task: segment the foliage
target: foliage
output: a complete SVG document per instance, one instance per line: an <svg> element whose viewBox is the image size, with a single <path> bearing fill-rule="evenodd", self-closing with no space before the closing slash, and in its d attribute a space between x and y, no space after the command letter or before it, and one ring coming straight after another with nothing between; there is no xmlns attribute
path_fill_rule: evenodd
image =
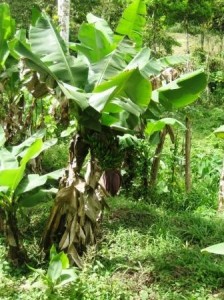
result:
<svg viewBox="0 0 224 300"><path fill-rule="evenodd" d="M224 255L224 243L218 243L220 244L216 244L203 249L202 250L203 252L207 252L211 253L216 254Z"/></svg>
<svg viewBox="0 0 224 300"><path fill-rule="evenodd" d="M217 243L223 236L223 215L217 215L216 211L205 209L198 212L169 210L142 202L136 202L130 199L119 197L110 200L111 212L104 217L103 228L104 239L100 239L97 248L93 247L89 249L86 255L83 270L77 271L78 277L76 281L55 290L51 298L62 299L76 298L86 300L103 299L128 299L132 298L141 299L145 294L149 298L177 300L181 297L204 300L215 295L222 296L223 276L223 261L222 257L201 254L200 250L208 245ZM27 273L27 269L15 268L9 265L4 259L4 247L0 238L0 259L1 263L0 276L0 295L2 299L15 297L28 300L32 292L32 299L49 299L40 276L36 276L35 272ZM36 226L36 239L41 235L41 216L38 208L31 218L39 218ZM32 244L30 230L24 233L27 243ZM48 266L35 263L33 267L47 271ZM38 255L39 250L37 248L34 256Z"/></svg>
<svg viewBox="0 0 224 300"><path fill-rule="evenodd" d="M11 8L13 18L16 20L17 25L21 28L28 28L31 15L32 8L36 5L36 6L40 6L41 8L45 8L48 12L52 12L52 10L55 4L54 1L49 1L47 6L46 7L46 2L42 0L32 0L28 2L27 1L7 0L1 0L0 3L7 3Z"/></svg>
<svg viewBox="0 0 224 300"><path fill-rule="evenodd" d="M65 163L68 159L68 155L67 150L68 146L68 142L63 140L64 141L60 141L59 139L58 143L53 146L45 151L44 152L42 158L42 167L45 172L51 172L56 169L61 169L64 167Z"/></svg>
<svg viewBox="0 0 224 300"><path fill-rule="evenodd" d="M26 174L27 163L32 159L35 159L41 152L55 144L57 140L53 140L45 142L42 141L44 133L40 131L26 140L22 143L16 146L8 147L3 147L6 140L3 128L0 125L0 197L1 219L5 223L4 230L5 238L8 249L8 259L15 264L22 264L27 259L25 250L22 241L18 224L17 214L18 210L24 207L32 207L48 199L50 194L58 192L56 188L50 188L46 189L42 188L48 180L56 180L62 176L62 170L60 170L50 173L41 176L37 174Z"/></svg>
<svg viewBox="0 0 224 300"><path fill-rule="evenodd" d="M56 249L54 245L53 244L50 250L50 259L48 268L46 274L44 274L42 270L38 269L35 269L29 266L30 269L35 272L40 276L43 281L43 282L49 289L50 294L55 290L69 283L74 282L76 281L78 276L77 274L77 270L74 268L69 268L69 260L67 256L64 252L57 253Z"/></svg>
<svg viewBox="0 0 224 300"><path fill-rule="evenodd" d="M46 190L39 188L44 185L48 179L58 179L61 175L61 171L47 174L40 176L38 174L25 176L26 167L28 162L36 157L44 150L50 147L56 143L56 140L46 142L42 142L43 132L38 132L25 141L21 144L13 147L9 150L3 146L5 138L3 129L1 127L1 140L3 143L0 148L1 156L0 164L1 170L0 168L1 205L4 209L9 210L18 205L21 206L31 206L39 203L39 201L43 201L49 193L56 191L52 190ZM30 193L32 190L32 196Z"/></svg>

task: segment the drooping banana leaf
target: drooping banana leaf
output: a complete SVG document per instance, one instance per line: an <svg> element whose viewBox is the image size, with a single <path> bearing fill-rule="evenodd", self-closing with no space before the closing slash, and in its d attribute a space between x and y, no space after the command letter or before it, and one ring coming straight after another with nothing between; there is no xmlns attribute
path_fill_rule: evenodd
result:
<svg viewBox="0 0 224 300"><path fill-rule="evenodd" d="M33 63L32 68L33 69L40 73L43 71L52 76L55 80L64 82L75 86L81 88L84 88L88 74L88 68L86 63L82 59L70 55L64 41L61 37L55 26L48 16L44 12L42 13L36 14L36 18L29 31L29 38L30 48L25 45L23 41L18 40L14 42L14 50L23 57L27 59L29 63Z"/></svg>
<svg viewBox="0 0 224 300"><path fill-rule="evenodd" d="M20 144L16 146L13 146L11 150L10 148L12 154L17 157L18 156L20 156L21 158L22 154L21 153L26 149L32 145L37 139L42 139L46 132L45 129L40 129L42 130L39 130Z"/></svg>
<svg viewBox="0 0 224 300"><path fill-rule="evenodd" d="M126 70L129 70L138 68L140 71L145 68L146 65L149 61L151 52L149 48L143 47L129 63L126 68Z"/></svg>
<svg viewBox="0 0 224 300"><path fill-rule="evenodd" d="M207 84L206 76L203 70L198 70L188 74L184 75L178 79L173 81L165 86L153 91L152 95L152 99L157 102L160 102L166 109L170 110L180 108L190 104L197 100L200 94L205 88Z"/></svg>
<svg viewBox="0 0 224 300"><path fill-rule="evenodd" d="M172 55L164 57L163 57L157 60L162 63L164 67L173 66L175 65L186 64L186 63L189 58L189 56L187 55Z"/></svg>
<svg viewBox="0 0 224 300"><path fill-rule="evenodd" d="M22 180L18 187L16 191L16 195L19 195L30 191L35 189L36 188L44 185L47 181L49 179L57 180L58 178L62 177L63 173L64 170L62 168L61 170L57 170L47 174L41 176L37 174L32 174L28 175L25 179Z"/></svg>
<svg viewBox="0 0 224 300"><path fill-rule="evenodd" d="M48 66L52 73L54 73L57 78L62 81L78 87L83 87L85 83L87 77L88 71L87 66L82 59L69 55L67 47L64 41L61 37L55 26L48 16L43 12L42 12L36 20L35 25L30 27L29 35L29 39L31 47L32 52L36 55Z"/></svg>

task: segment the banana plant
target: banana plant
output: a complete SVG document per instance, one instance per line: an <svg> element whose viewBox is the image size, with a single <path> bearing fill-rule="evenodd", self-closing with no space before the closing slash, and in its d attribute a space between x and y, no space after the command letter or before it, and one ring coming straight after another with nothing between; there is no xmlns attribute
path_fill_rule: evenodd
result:
<svg viewBox="0 0 224 300"><path fill-rule="evenodd" d="M9 50L9 41L15 36L24 41L26 33L22 29L16 32L15 31L15 21L10 14L9 5L5 3L0 3L0 78L0 96L1 106L0 115L1 123L4 127L4 130L7 137L7 142L12 143L18 143L26 137L26 133L29 131L32 121L34 100L25 88L24 83L21 79L19 67L19 56Z"/></svg>
<svg viewBox="0 0 224 300"><path fill-rule="evenodd" d="M69 260L67 256L64 252L57 253L56 248L53 244L50 250L50 259L48 268L46 273L41 269L35 269L30 266L27 266L38 275L39 275L43 282L45 286L49 289L49 293L50 295L54 293L56 289L61 287L69 283L73 282L73 283L78 281L78 273L76 268L69 268Z"/></svg>
<svg viewBox="0 0 224 300"><path fill-rule="evenodd" d="M205 76L203 71L199 71L153 93L149 79L152 74L160 72L162 61L156 61L152 58L150 49L142 47L142 35L145 19L146 8L143 0L134 0L124 12L115 33L111 29L106 21L91 14L87 14L87 23L81 25L78 36L79 42L69 46L75 52L75 56L70 53L52 21L45 13L35 12L29 34L28 40L22 40L17 37L10 42L10 49L22 58L28 68L33 72L38 72L38 78L48 86L48 91L60 90L66 98L70 100L70 117L77 120L77 131L71 141L69 149L69 164L63 185L57 194L55 202L43 239L43 245L47 250L54 241L54 235L59 237L59 248L66 251L77 265L81 266L80 256L87 244L94 243L96 238L95 232L102 213L103 196L99 188L99 179L104 169L114 169L118 165L117 158L120 157L118 136L125 133L134 134L139 130L143 118L150 122L149 111L151 107L161 105L171 108L177 108L195 101L205 85ZM90 161L83 178L83 164L89 152Z"/></svg>
<svg viewBox="0 0 224 300"><path fill-rule="evenodd" d="M26 254L23 245L17 222L17 214L18 208L34 206L42 201L46 201L50 194L51 193L56 193L58 189L49 189L47 190L43 188L44 185L49 179L56 180L62 175L62 170L60 170L50 173L41 176L37 174L26 175L26 169L28 162L38 156L43 151L56 143L56 139L44 142L42 140L44 133L43 131L38 132L20 144L9 148L4 146L6 138L2 127L0 125L0 206L4 214L6 243L8 247L8 258L16 264L23 263L26 258Z"/></svg>

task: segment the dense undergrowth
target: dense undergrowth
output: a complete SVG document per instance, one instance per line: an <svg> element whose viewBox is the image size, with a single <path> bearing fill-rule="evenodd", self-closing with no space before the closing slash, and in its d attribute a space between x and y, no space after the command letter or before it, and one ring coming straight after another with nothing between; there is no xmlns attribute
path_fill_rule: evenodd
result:
<svg viewBox="0 0 224 300"><path fill-rule="evenodd" d="M223 257L201 253L202 248L223 241L224 231L224 216L222 212L217 213L219 177L224 147L222 141L217 140L211 131L223 123L222 108L201 106L198 104L192 108L191 117L193 127L192 150L192 161L193 185L192 192L186 195L182 187L183 179L180 172L176 174L176 183L171 194L166 186L169 181L168 172L172 155L170 155L170 144L166 146L162 157L163 167L160 172L160 181L165 182L155 192L144 196L142 190L130 197L125 197L122 190L120 196L107 200L111 210L105 212L102 225L98 235L98 242L96 246L89 249L84 258L84 266L82 270L76 270L78 276L74 283L55 290L49 290L43 283L39 275L31 270L26 265L21 268L15 268L6 261L6 256L3 237L0 237L0 299L57 299L110 300L121 299L148 300L211 299L224 299L224 262ZM51 206L50 202L31 209L24 210L19 220L30 259L29 265L46 273L47 263L39 248L40 238ZM61 145L48 150L43 158L43 166L46 171L50 171L50 167L57 162L59 168L61 161L66 159L66 145Z"/></svg>

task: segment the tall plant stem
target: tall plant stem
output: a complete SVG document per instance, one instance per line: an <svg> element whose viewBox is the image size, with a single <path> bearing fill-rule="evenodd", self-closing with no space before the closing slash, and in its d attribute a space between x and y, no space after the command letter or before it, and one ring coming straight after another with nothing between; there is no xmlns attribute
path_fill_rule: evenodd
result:
<svg viewBox="0 0 224 300"><path fill-rule="evenodd" d="M167 133L167 128L165 127L160 134L160 140L156 148L153 160L151 169L150 176L149 186L151 187L155 187L158 175L160 160L161 153L163 149L166 135Z"/></svg>
<svg viewBox="0 0 224 300"><path fill-rule="evenodd" d="M190 160L191 152L191 123L189 118L187 116L186 118L186 124L185 141L185 188L187 193L189 193L191 190L191 184L192 186L191 179L191 162L190 164L191 158Z"/></svg>

